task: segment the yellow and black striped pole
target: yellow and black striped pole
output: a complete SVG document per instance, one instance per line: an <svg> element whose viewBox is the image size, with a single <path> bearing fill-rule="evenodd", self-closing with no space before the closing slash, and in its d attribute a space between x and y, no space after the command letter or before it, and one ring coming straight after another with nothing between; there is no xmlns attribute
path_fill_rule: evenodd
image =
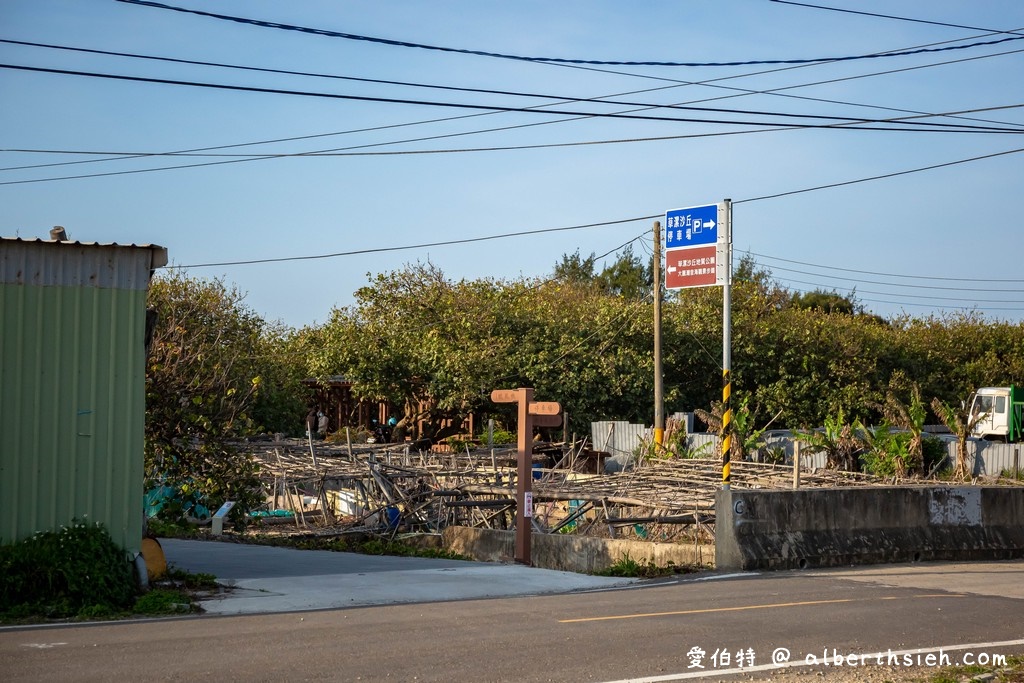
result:
<svg viewBox="0 0 1024 683"><path fill-rule="evenodd" d="M730 488L730 464L732 421L732 414L730 398L731 394L731 373L727 367L723 372L722 398L723 406L721 435L722 451L722 485L724 489Z"/></svg>

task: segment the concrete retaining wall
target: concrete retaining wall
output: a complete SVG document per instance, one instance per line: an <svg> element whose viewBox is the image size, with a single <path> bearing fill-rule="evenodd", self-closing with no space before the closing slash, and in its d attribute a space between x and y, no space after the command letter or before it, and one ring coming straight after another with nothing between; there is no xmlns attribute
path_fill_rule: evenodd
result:
<svg viewBox="0 0 1024 683"><path fill-rule="evenodd" d="M588 573L602 570L627 557L639 563L652 563L660 567L670 566L713 565L715 560L715 547L706 545L654 543L650 542L595 538L562 534L547 534L533 533L531 539L531 557L533 566L549 569ZM514 532L507 531L461 527L446 527L442 534L444 547L479 561L512 562L514 557Z"/></svg>
<svg viewBox="0 0 1024 683"><path fill-rule="evenodd" d="M1024 488L999 487L869 488L784 490L719 490L716 501L716 567L729 570L782 569L928 560L992 560L1024 557Z"/></svg>

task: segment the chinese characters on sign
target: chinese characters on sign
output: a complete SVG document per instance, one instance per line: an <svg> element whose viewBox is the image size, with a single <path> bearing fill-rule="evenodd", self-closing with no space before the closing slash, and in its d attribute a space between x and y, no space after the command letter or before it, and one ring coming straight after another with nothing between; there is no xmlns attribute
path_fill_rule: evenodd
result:
<svg viewBox="0 0 1024 683"><path fill-rule="evenodd" d="M666 213L666 234L665 287L669 289L721 285L726 283L728 276L728 259L721 247L729 241L729 228L724 222L724 203L672 210Z"/></svg>

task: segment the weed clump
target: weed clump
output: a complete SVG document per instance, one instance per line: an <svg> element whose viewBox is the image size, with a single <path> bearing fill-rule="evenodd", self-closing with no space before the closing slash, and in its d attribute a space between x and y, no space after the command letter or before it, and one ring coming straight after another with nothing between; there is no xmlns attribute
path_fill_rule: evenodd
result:
<svg viewBox="0 0 1024 683"><path fill-rule="evenodd" d="M71 524L52 531L41 532L15 543L0 546L0 615L17 619L33 615L54 618L105 616L130 607L134 601L136 587L127 552L113 541L102 524L75 519Z"/></svg>

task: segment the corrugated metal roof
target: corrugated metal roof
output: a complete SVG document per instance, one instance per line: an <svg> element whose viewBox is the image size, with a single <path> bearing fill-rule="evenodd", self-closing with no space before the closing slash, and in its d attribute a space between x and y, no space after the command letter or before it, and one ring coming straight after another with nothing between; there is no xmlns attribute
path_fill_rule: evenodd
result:
<svg viewBox="0 0 1024 683"><path fill-rule="evenodd" d="M0 284L25 284L42 286L93 287L112 289L146 290L152 270L167 264L167 250L157 245L128 245L13 238L0 238ZM125 258L126 252L149 251L149 259L141 259L137 257Z"/></svg>

